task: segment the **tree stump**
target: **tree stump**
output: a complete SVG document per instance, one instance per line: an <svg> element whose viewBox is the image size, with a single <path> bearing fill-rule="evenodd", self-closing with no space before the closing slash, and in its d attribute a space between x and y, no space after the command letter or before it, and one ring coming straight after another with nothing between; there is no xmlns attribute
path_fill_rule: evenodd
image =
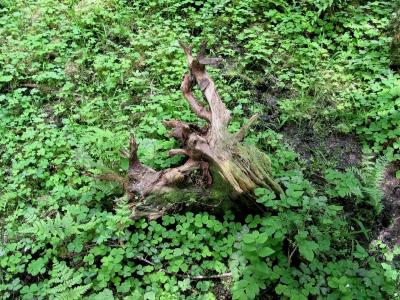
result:
<svg viewBox="0 0 400 300"><path fill-rule="evenodd" d="M192 195L205 198L204 203L213 198L226 198L233 203L238 199L245 199L252 200L256 205L254 191L258 187L267 188L278 194L284 193L282 188L273 180L270 158L254 146L242 143L252 123L256 120L257 116L253 116L235 135L227 131L231 117L230 112L219 97L214 83L206 71L206 65L213 64L219 59L205 57L206 46L204 42L196 58L192 56L192 46L186 46L180 43L187 57L189 72L183 78L181 90L191 109L198 117L206 121L208 125L203 128L193 124L188 124L178 120L168 120L163 123L172 130L170 134L180 142L182 148L169 150L169 155L186 155L186 161L180 166L157 171L140 163L137 154L137 145L135 139L131 138L130 145L128 179L125 188L134 210L133 217L146 216L151 219L156 218L163 214L175 204L181 201L188 201ZM202 106L193 95L192 88L197 84L208 104L209 109ZM213 204L218 205L218 200Z"/></svg>

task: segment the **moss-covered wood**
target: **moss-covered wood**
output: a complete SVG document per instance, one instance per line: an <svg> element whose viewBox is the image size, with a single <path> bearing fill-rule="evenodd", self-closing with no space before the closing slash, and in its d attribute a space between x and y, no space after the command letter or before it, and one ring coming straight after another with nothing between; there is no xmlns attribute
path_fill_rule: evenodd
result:
<svg viewBox="0 0 400 300"><path fill-rule="evenodd" d="M181 90L190 107L197 116L207 121L207 126L201 128L196 125L184 123L178 120L170 120L164 122L167 127L171 128L171 135L181 143L181 148L170 150L169 155L185 155L187 158L184 164L180 166L159 171L154 170L140 163L137 156L137 145L134 139L131 140L127 190L129 197L137 211L136 215L147 215L151 217L156 217L171 206L167 204L179 202L181 198L186 198L188 202L191 195L198 196L204 196L202 201L217 200L214 196L223 194L233 202L239 198L254 199L254 190L258 187L268 188L279 194L283 192L280 186L273 178L271 164L269 157L254 146L241 143L256 116L250 119L249 123L235 134L229 133L227 129L231 118L229 111L219 97L214 83L206 71L206 64L213 63L216 59L204 58L205 46L203 44L198 56L194 59L190 46L181 45L185 52L188 62L189 73L184 76L181 86ZM205 108L193 97L192 88L197 84L208 104L209 109Z"/></svg>

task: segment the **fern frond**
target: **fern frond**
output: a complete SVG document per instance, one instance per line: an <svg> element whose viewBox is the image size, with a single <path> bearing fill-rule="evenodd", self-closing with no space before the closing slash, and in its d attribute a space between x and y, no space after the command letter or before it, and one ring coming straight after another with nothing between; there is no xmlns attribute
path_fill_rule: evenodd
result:
<svg viewBox="0 0 400 300"><path fill-rule="evenodd" d="M60 300L73 300L82 299L82 296L90 289L91 285L92 284L86 284L88 285L84 285L73 288L66 291L56 296L55 299Z"/></svg>
<svg viewBox="0 0 400 300"><path fill-rule="evenodd" d="M68 267L65 262L59 262L55 259L53 262L53 268L50 272L51 278L48 282L50 287L48 291L48 295L53 295L55 299L63 299L68 300L81 299L83 294L87 292L90 288L91 284L84 285L80 285L82 281L82 274L77 273L74 269Z"/></svg>
<svg viewBox="0 0 400 300"><path fill-rule="evenodd" d="M377 214L381 212L383 208L382 200L384 195L381 187L384 176L388 163L388 159L385 157L380 157L374 161L369 157L363 159L362 165L362 169L357 169L357 174L361 180L363 187L363 191L370 201L370 204L374 207Z"/></svg>

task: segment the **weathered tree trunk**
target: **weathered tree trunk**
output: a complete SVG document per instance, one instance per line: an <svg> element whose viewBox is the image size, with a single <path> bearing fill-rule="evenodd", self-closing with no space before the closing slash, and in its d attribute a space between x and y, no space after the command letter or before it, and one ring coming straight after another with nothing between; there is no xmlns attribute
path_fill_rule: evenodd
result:
<svg viewBox="0 0 400 300"><path fill-rule="evenodd" d="M186 197L188 201L191 194L207 196L218 190L233 202L240 198L254 200L254 189L258 187L269 188L278 194L283 193L282 189L274 180L272 176L271 163L267 155L258 150L255 146L242 144L242 142L250 126L258 116L253 116L248 123L235 134L229 133L227 129L231 118L230 114L218 94L214 83L207 73L205 66L213 63L218 59L212 58L205 58L205 44L202 45L200 52L195 59L192 55L191 47L182 45L188 61L189 73L184 76L181 87L184 96L193 112L200 118L204 119L209 124L202 128L176 120L164 121L165 125L172 129L171 135L181 142L181 149L174 149L169 151L170 156L181 154L187 157L186 162L181 166L158 171L152 169L140 163L137 156L137 144L133 138L130 144L128 179L126 190L135 210L134 215L139 216L146 215L150 218L155 218L162 214L175 203ZM209 106L209 110L202 106L195 98L191 90L196 82Z"/></svg>

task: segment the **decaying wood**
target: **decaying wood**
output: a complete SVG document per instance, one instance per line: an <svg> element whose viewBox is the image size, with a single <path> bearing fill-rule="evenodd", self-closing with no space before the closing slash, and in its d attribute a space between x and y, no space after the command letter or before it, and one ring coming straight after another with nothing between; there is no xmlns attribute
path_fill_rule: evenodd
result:
<svg viewBox="0 0 400 300"><path fill-rule="evenodd" d="M254 199L254 189L258 187L268 188L278 194L283 193L282 189L274 180L272 176L271 163L267 155L261 152L254 146L241 143L245 137L252 123L257 119L257 115L253 116L235 135L228 132L228 126L231 119L230 111L226 107L218 94L215 84L206 71L206 64L214 64L220 60L205 57L206 44L203 44L197 57L192 56L192 47L181 44L187 58L189 73L184 75L181 85L181 90L191 109L197 116L207 122L206 126L202 127L177 120L168 120L163 123L171 129L171 136L180 142L182 148L169 150L169 155L183 155L187 158L183 165L159 171L153 169L140 163L137 154L138 146L133 138L130 143L129 163L127 193L135 209L144 204L143 199L150 198L146 205L152 204L149 210L136 210L135 215L146 215L154 218L165 212L167 202L160 201L165 195L183 194L188 191L205 191L215 189L223 186L232 202L239 198ZM192 90L197 85L208 104L208 108L204 107L194 96ZM218 178L218 186L214 181ZM193 175L198 179L193 181Z"/></svg>

